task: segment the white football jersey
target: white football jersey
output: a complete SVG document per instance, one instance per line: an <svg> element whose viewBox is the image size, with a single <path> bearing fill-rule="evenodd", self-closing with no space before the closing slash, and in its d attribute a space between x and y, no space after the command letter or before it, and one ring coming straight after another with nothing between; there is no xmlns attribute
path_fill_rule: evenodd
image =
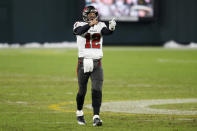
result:
<svg viewBox="0 0 197 131"><path fill-rule="evenodd" d="M106 26L104 22L100 22L92 27L90 27L90 28L87 32L81 35L76 35L78 48L78 57L90 58L95 59L99 59L103 57L102 45L103 43L103 37L101 33L101 30ZM74 29L80 26L83 26L89 23L83 22L76 22L74 25Z"/></svg>

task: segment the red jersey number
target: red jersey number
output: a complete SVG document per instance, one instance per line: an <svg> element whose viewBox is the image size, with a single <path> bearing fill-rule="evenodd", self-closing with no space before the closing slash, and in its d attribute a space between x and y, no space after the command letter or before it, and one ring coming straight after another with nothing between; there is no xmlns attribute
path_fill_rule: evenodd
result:
<svg viewBox="0 0 197 131"><path fill-rule="evenodd" d="M92 34L92 35L89 33L88 32L85 36L86 40L86 43L85 48L100 48L100 42L99 44L100 40L101 37L99 33ZM91 45L92 43L92 47Z"/></svg>

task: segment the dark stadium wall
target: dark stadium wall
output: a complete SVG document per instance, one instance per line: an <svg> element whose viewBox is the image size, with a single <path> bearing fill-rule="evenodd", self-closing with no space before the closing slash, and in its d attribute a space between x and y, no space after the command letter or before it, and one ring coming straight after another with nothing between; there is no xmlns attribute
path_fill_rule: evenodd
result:
<svg viewBox="0 0 197 131"><path fill-rule="evenodd" d="M72 1L70 0L17 0L13 0L13 20L14 28L13 30L14 38L13 38L15 42L25 43L26 42L52 42L69 41L73 41L74 39L72 36L72 26L73 20L72 22L72 17L77 15L71 10L74 10L74 5L72 5Z"/></svg>
<svg viewBox="0 0 197 131"><path fill-rule="evenodd" d="M197 16L195 12L197 12L197 7L196 9L197 1L195 0L160 0L160 5L159 3L160 9L159 17L160 37L162 42L164 42L170 40L174 40L183 44L186 44L190 42L197 42Z"/></svg>
<svg viewBox="0 0 197 131"><path fill-rule="evenodd" d="M13 35L12 30L12 1L10 0L0 0L0 42L7 42L11 43L12 42L11 40L13 39L12 36Z"/></svg>
<svg viewBox="0 0 197 131"><path fill-rule="evenodd" d="M80 19L80 12L83 6L79 0L0 0L0 43L5 42L14 43L39 42L54 42L71 41L75 41L75 36L73 36L72 31L73 25L76 20ZM197 0L159 0L158 11L158 16L156 20L151 22L142 22L138 23L132 22L118 22L116 30L113 35L104 38L104 44L109 45L160 45L165 42L170 40L174 40L184 44L191 42L197 42L197 14L196 16L197 8L195 7L197 4Z"/></svg>

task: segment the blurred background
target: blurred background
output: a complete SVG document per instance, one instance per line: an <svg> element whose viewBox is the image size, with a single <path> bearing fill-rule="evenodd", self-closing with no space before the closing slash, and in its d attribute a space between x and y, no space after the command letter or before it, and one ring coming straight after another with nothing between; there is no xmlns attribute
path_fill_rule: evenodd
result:
<svg viewBox="0 0 197 131"><path fill-rule="evenodd" d="M117 20L117 28L113 35L104 38L104 45L134 45L161 46L166 42L172 40L185 45L192 42L197 43L197 7L197 0L0 0L0 43L7 43L11 44L15 43L24 44L30 42L37 42L42 43L47 42L51 43L56 42L62 42L66 41L71 42L75 41L75 37L72 32L74 22L81 19L81 12L84 7L88 5L94 5L99 10L101 20L106 21L115 16Z"/></svg>

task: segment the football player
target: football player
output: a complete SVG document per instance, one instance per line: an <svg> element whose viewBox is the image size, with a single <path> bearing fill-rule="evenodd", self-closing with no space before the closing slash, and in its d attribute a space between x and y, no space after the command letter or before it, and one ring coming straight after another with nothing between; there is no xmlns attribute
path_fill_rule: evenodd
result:
<svg viewBox="0 0 197 131"><path fill-rule="evenodd" d="M109 26L108 28L104 22L100 22L98 18L98 12L96 8L92 6L87 6L83 11L82 15L83 17L83 21L79 21L74 24L73 32L77 39L78 51L78 69L77 67L78 81L79 89L76 97L77 107L77 111L76 113L78 124L83 125L87 124L84 118L83 107L85 96L86 95L88 80L90 76L92 83L91 94L92 92L93 120L93 126L100 126L102 125L102 121L99 116L102 99L103 74L102 64L101 60L103 56L102 46L103 42L103 35L108 35L112 34L115 29L116 25L116 23L114 19L113 19L109 22Z"/></svg>

